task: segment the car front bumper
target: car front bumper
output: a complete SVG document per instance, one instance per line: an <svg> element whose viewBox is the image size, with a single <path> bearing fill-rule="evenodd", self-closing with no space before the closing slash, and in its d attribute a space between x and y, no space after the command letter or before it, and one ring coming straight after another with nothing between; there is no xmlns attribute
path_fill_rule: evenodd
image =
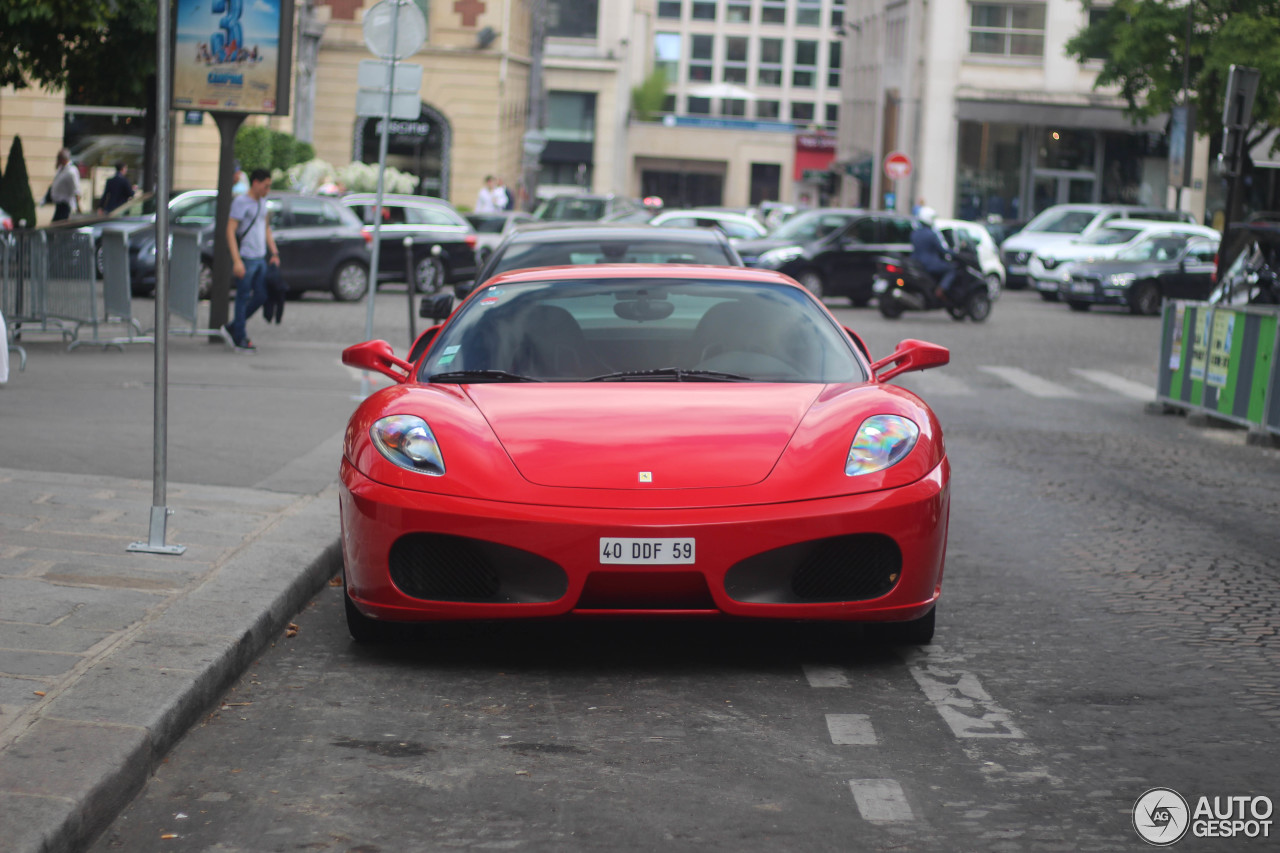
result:
<svg viewBox="0 0 1280 853"><path fill-rule="evenodd" d="M340 502L346 589L353 603L365 616L395 622L601 616L676 616L884 622L924 617L939 596L945 556L949 508L949 464L945 459L925 477L907 486L868 494L774 504L686 509L618 509L519 504L409 491L377 483L342 461ZM604 538L695 540L697 562L681 564L603 564L600 549ZM439 595L404 589L420 583L432 589L457 589L458 594Z"/></svg>

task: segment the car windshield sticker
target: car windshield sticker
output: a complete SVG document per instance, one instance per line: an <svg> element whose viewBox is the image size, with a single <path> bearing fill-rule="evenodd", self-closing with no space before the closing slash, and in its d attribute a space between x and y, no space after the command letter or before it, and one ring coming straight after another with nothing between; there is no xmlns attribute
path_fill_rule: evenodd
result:
<svg viewBox="0 0 1280 853"><path fill-rule="evenodd" d="M499 303L499 298L490 296L492 297L487 297L480 300L479 304L483 306L488 306Z"/></svg>
<svg viewBox="0 0 1280 853"><path fill-rule="evenodd" d="M438 363L442 367L452 362L456 358L456 353L445 353L440 359Z"/></svg>
<svg viewBox="0 0 1280 853"><path fill-rule="evenodd" d="M451 357L455 355L460 349L460 345L453 345L448 347L444 350L442 355L447 357Z"/></svg>

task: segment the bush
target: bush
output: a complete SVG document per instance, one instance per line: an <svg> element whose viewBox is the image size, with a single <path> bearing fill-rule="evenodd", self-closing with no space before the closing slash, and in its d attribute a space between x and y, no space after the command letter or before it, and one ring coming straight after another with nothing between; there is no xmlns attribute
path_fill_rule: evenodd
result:
<svg viewBox="0 0 1280 853"><path fill-rule="evenodd" d="M262 126L242 126L236 135L234 150L241 169L248 173L260 167L272 172L285 171L298 164L315 158L314 146L298 140L291 134Z"/></svg>
<svg viewBox="0 0 1280 853"><path fill-rule="evenodd" d="M12 217L15 228L19 227L18 223L24 220L28 229L36 226L36 204L32 193L20 137L15 135L11 145L6 168L0 181L0 206Z"/></svg>

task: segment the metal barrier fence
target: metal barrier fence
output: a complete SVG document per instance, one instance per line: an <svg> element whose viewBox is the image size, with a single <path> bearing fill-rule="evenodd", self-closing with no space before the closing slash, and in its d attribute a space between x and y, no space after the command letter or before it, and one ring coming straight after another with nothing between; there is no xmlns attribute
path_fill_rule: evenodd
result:
<svg viewBox="0 0 1280 853"><path fill-rule="evenodd" d="M224 329L199 329L199 281L201 260L199 232L187 229L174 228L171 232L171 249L169 273L169 309L171 315L175 315L189 324L187 328L170 328L169 334L196 336L200 335L219 336L228 348L235 348L230 334Z"/></svg>
<svg viewBox="0 0 1280 853"><path fill-rule="evenodd" d="M1231 306L1192 302L1164 303L1162 338L1157 384L1157 400L1161 404L1241 425L1260 435L1280 436L1280 308L1259 305Z"/></svg>

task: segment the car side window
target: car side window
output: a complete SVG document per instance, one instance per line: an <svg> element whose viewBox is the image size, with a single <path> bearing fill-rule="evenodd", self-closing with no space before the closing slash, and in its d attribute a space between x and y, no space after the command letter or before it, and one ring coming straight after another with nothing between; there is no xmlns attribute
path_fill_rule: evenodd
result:
<svg viewBox="0 0 1280 853"><path fill-rule="evenodd" d="M845 233L845 237L855 242L869 244L877 242L877 231L875 219L871 217L866 217L855 220L851 223Z"/></svg>
<svg viewBox="0 0 1280 853"><path fill-rule="evenodd" d="M911 223L905 220L894 218L882 219L883 241L888 243L909 244L912 227Z"/></svg>
<svg viewBox="0 0 1280 853"><path fill-rule="evenodd" d="M283 204L277 199L267 199L267 209L270 227L274 230L278 230L288 225L286 214Z"/></svg>
<svg viewBox="0 0 1280 853"><path fill-rule="evenodd" d="M1217 255L1217 246L1208 241L1196 241L1189 245L1186 252L1185 258L1188 263L1215 263Z"/></svg>
<svg viewBox="0 0 1280 853"><path fill-rule="evenodd" d="M213 223L216 215L216 198L211 197L197 200L183 208L173 220L175 225L194 226L200 226Z"/></svg>
<svg viewBox="0 0 1280 853"><path fill-rule="evenodd" d="M296 198L292 200L292 224L296 227L314 227L326 225L338 224L338 218L331 214L326 204L318 199Z"/></svg>
<svg viewBox="0 0 1280 853"><path fill-rule="evenodd" d="M692 217L676 217L664 220L662 225L669 227L695 227L697 223Z"/></svg>
<svg viewBox="0 0 1280 853"><path fill-rule="evenodd" d="M460 224L451 217L445 211L427 207L408 207L403 209L408 223L422 225L445 226L456 226Z"/></svg>

